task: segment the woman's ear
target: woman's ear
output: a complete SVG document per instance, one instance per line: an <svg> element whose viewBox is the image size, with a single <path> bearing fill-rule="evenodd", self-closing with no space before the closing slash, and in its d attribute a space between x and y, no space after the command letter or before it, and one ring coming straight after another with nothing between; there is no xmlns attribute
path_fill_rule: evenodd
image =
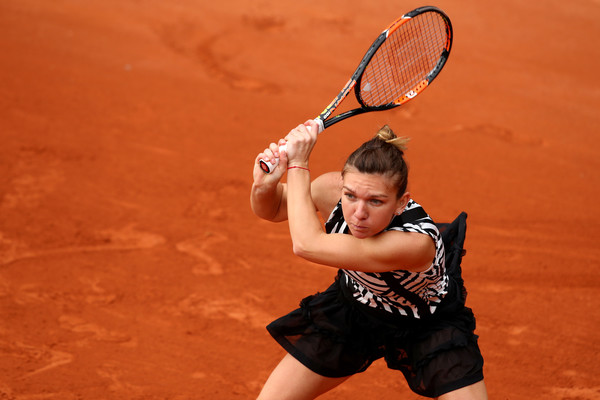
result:
<svg viewBox="0 0 600 400"><path fill-rule="evenodd" d="M402 213L406 207L410 199L410 194L409 192L405 192L398 200L397 204L398 204L395 214L398 215L402 214Z"/></svg>

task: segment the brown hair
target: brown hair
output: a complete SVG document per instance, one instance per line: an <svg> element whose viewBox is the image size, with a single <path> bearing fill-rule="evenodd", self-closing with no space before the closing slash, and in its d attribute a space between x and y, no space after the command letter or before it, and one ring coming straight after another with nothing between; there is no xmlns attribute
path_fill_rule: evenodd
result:
<svg viewBox="0 0 600 400"><path fill-rule="evenodd" d="M397 195L399 199L406 191L408 180L408 167L403 157L408 138L397 137L389 126L385 124L372 139L364 143L349 156L342 171L342 177L349 167L354 167L361 173L386 175L391 178L393 184L397 186L398 190Z"/></svg>

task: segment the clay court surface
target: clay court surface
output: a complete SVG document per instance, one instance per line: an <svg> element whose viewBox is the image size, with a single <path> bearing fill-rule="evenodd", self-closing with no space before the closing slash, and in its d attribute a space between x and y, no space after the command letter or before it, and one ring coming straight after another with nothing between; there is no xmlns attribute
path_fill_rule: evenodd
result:
<svg viewBox="0 0 600 400"><path fill-rule="evenodd" d="M134 400L253 399L283 352L263 328L268 322L296 307L301 298L327 287L337 271L306 262L293 256L286 224L270 224L255 218L249 207L252 163L257 153L297 124L317 115L344 84L373 39L391 20L424 3L413 1L329 1L73 0L0 0L0 400L130 399ZM464 275L477 319L489 395L493 399L600 400L600 205L600 78L600 1L430 1L450 14L456 36L449 62L432 86L410 104L392 111L361 116L333 126L321 136L311 162L312 175L340 168L348 153L385 123L412 139L407 155L411 168L410 192L438 222L449 222L462 211L469 213ZM378 362L322 399L416 399L399 374Z"/></svg>

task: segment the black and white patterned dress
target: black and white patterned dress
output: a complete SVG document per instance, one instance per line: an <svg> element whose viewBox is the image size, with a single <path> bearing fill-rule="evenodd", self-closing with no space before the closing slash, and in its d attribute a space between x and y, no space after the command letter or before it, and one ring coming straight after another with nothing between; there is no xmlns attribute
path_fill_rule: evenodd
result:
<svg viewBox="0 0 600 400"><path fill-rule="evenodd" d="M411 199L402 214L393 218L385 231L392 230L425 234L432 238L435 244L436 253L433 261L429 268L422 272L413 272L405 270L399 265L397 270L386 273L376 273L347 270L341 266L342 272L341 276L342 282L350 288L356 301L371 307L386 311L390 313L416 318L420 318L433 313L447 292L449 279L445 266L444 247L440 233L433 221L426 213L421 206ZM349 229L343 215L340 201L332 212L326 224L326 232L330 234L349 234Z"/></svg>

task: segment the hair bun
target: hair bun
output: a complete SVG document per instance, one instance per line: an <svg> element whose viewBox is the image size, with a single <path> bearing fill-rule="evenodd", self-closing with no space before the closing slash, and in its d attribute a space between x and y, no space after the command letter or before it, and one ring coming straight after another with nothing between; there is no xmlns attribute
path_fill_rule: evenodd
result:
<svg viewBox="0 0 600 400"><path fill-rule="evenodd" d="M388 143L393 145L401 151L405 151L407 148L407 144L411 139L407 137L397 137L392 130L388 125L384 125L377 133L376 137Z"/></svg>

